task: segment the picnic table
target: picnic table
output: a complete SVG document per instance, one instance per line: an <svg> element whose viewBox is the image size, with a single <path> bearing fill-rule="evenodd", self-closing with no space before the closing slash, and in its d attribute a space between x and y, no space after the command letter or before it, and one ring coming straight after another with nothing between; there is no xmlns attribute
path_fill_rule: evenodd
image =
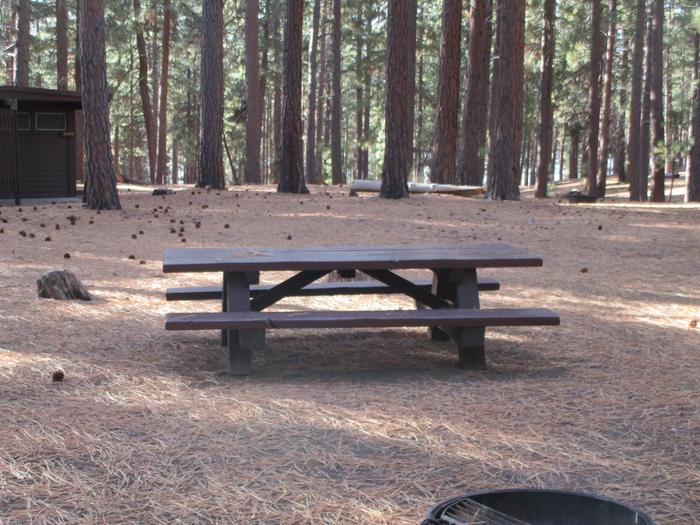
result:
<svg viewBox="0 0 700 525"><path fill-rule="evenodd" d="M486 326L559 325L559 316L550 310L541 308L514 308L480 309L479 292L500 289L497 281L477 276L477 269L507 267L541 267L542 258L527 251L504 243L490 244L469 243L444 245L340 246L286 248L181 248L165 250L162 269L166 273L197 272L219 272L223 274L222 285L167 289L167 300L190 300L221 299L222 307L219 312L167 313L165 326L166 330L222 330L222 343L228 347L230 374L245 375L251 373L251 352L263 349L266 330L304 328L379 328L409 326L429 326L434 339L454 340L457 346L460 366L468 368L485 368L484 340ZM332 311L270 312L265 310L287 297L342 294L403 294L415 300L416 310ZM342 276L352 277L358 270L370 277L373 281L315 282L330 273L337 272ZM260 284L260 272L296 272L287 279L275 284ZM433 277L428 280L410 280L395 271L429 269Z"/></svg>

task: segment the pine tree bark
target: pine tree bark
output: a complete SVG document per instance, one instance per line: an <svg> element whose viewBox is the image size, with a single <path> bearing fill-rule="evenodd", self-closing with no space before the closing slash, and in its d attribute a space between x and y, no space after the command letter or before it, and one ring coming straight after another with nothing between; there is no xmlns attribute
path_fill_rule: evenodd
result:
<svg viewBox="0 0 700 525"><path fill-rule="evenodd" d="M80 43L83 111L85 150L86 156L85 191L85 205L91 209L105 209L109 210L120 209L120 203L117 191L113 160L110 144L110 132L108 91L106 67L105 32L104 7L103 0L80 0Z"/></svg>
<svg viewBox="0 0 700 525"><path fill-rule="evenodd" d="M82 110L77 110L75 114L75 130L76 134L75 139L76 178L77 181L85 181L84 168L85 161L84 142L84 135L83 114ZM75 48L76 46L74 75L75 91L82 92L82 70L80 56L80 0L76 1L76 31Z"/></svg>
<svg viewBox="0 0 700 525"><path fill-rule="evenodd" d="M650 113L651 107L650 97L651 87L651 52L652 30L651 15L647 19L647 37L645 75L644 86L642 100L641 125L640 166L639 201L648 201L649 172L650 164L651 134L651 117Z"/></svg>
<svg viewBox="0 0 700 525"><path fill-rule="evenodd" d="M477 186L484 185L484 149L488 124L488 104L490 86L489 67L491 52L492 28L492 0L471 0L467 78L464 99L457 169L457 178L461 184Z"/></svg>
<svg viewBox="0 0 700 525"><path fill-rule="evenodd" d="M699 73L700 65L700 33L696 31L694 37L694 72L693 76L694 84L694 88L691 129L690 136L692 142L688 156L686 175L685 202L700 202L700 77Z"/></svg>
<svg viewBox="0 0 700 525"><path fill-rule="evenodd" d="M179 146L177 137L172 138L172 147L171 172L172 176L171 183L175 185L179 183Z"/></svg>
<svg viewBox="0 0 700 525"><path fill-rule="evenodd" d="M586 193L591 196L597 196L598 185L597 183L599 138L601 102L600 82L601 78L601 65L604 52L604 41L602 31L602 7L601 0L591 0L592 25L591 30L590 63L588 128L587 129L587 170Z"/></svg>
<svg viewBox="0 0 700 525"><path fill-rule="evenodd" d="M157 176L158 184L165 184L168 180L167 145L167 133L168 129L167 124L169 81L169 64L170 44L171 22L172 13L171 0L163 0L163 22L160 90L158 137L157 170Z"/></svg>
<svg viewBox="0 0 700 525"><path fill-rule="evenodd" d="M361 30L363 26L363 4L358 1L355 22L355 49L356 53L355 62L355 71L356 75L355 82L356 101L355 110L355 136L356 140L355 157L355 172L354 179L363 179L363 150L362 146L364 106L363 65L363 36ZM368 36L365 35L365 41Z"/></svg>
<svg viewBox="0 0 700 525"><path fill-rule="evenodd" d="M324 28L326 27L327 17L325 14L321 25L320 38L320 45L319 58L320 64L319 68L316 119L315 160L315 173L313 181L318 184L324 184L324 171L322 151L326 117L325 112L327 69L326 37Z"/></svg>
<svg viewBox="0 0 700 525"><path fill-rule="evenodd" d="M570 138L570 142L568 172L568 180L574 180L579 178L578 172L580 140L580 128L578 125L574 125L569 129Z"/></svg>
<svg viewBox="0 0 700 525"><path fill-rule="evenodd" d="M309 183L314 184L320 183L316 177L316 124L317 106L318 52L318 46L320 19L321 0L313 0L312 25L312 31L310 36L309 49L309 63L308 96L307 110L308 112L306 136L306 163L305 167L306 179Z"/></svg>
<svg viewBox="0 0 700 525"><path fill-rule="evenodd" d="M491 97L491 117L490 144L486 199L495 200L518 200L520 195L518 184L520 169L519 162L521 147L523 101L524 95L524 42L525 20L525 0L496 0L497 21L495 55Z"/></svg>
<svg viewBox="0 0 700 525"><path fill-rule="evenodd" d="M629 109L629 123L627 135L627 163L626 170L630 185L630 201L641 201L641 174L642 170L641 153L641 125L643 78L644 39L645 19L645 8L646 0L636 0L635 27L632 60L632 73Z"/></svg>
<svg viewBox="0 0 700 525"><path fill-rule="evenodd" d="M613 68L616 40L617 14L617 0L610 0L610 15L605 61L605 68L603 76L603 94L598 158L597 177L597 193L599 197L604 197L606 193L610 137L610 130L612 107L612 96Z"/></svg>
<svg viewBox="0 0 700 525"><path fill-rule="evenodd" d="M203 0L202 6L201 81L201 117L198 159L198 187L209 187L215 189L225 189L225 180L223 162L223 86L224 82L223 73L223 0Z"/></svg>
<svg viewBox="0 0 700 525"><path fill-rule="evenodd" d="M663 66L664 0L653 0L652 9L652 37L650 45L651 51L651 71L650 100L652 139L653 173L653 180L651 196L651 202L665 202L665 196L664 122L663 107L663 87L664 75Z"/></svg>
<svg viewBox="0 0 700 525"><path fill-rule="evenodd" d="M409 196L407 181L411 171L413 152L413 134L415 91L416 37L416 21L417 7L416 0L389 0L388 5L386 95L385 130L385 146L380 196L384 198L404 198Z"/></svg>
<svg viewBox="0 0 700 525"><path fill-rule="evenodd" d="M619 112L616 133L615 158L614 173L617 178L619 183L627 182L626 164L626 128L627 116L626 112L628 107L628 91L626 87L630 77L629 72L629 40L624 38L621 68L622 69L619 91Z"/></svg>
<svg viewBox="0 0 700 525"><path fill-rule="evenodd" d="M151 185L156 183L157 149L157 140L155 122L155 115L152 108L148 80L148 62L145 38L143 32L143 23L141 11L141 4L140 0L133 0L135 19L136 17L136 34L137 48L139 59L139 88L146 131L146 137L148 154L149 176Z"/></svg>
<svg viewBox="0 0 700 525"><path fill-rule="evenodd" d="M259 184L261 180L260 170L261 162L260 152L261 148L262 113L262 100L260 90L260 70L258 36L259 28L258 15L259 17L258 0L246 0L245 23L245 59L246 81L246 156L244 172L244 182L251 184Z"/></svg>
<svg viewBox="0 0 700 525"><path fill-rule="evenodd" d="M673 53L667 51L664 55L664 121L664 130L665 146L664 150L665 162L665 172L672 175L676 173L675 166L676 157L673 152L674 134L675 131L671 117L673 113L673 74L674 70L673 63ZM675 29L675 0L671 0L669 8L668 33L672 35Z"/></svg>
<svg viewBox="0 0 700 525"><path fill-rule="evenodd" d="M284 58L282 116L282 130L278 192L293 193L308 193L304 178L302 144L303 131L301 117L302 54L303 0L287 0L284 45Z"/></svg>
<svg viewBox="0 0 700 525"><path fill-rule="evenodd" d="M66 0L56 0L56 54L57 86L58 90L68 90L68 17L66 4Z"/></svg>
<svg viewBox="0 0 700 525"><path fill-rule="evenodd" d="M458 128L458 115L460 88L460 53L462 9L462 0L443 0L442 29L439 76L438 74L438 95L436 111L436 119L432 152L431 181L435 183L452 184L456 182L456 171Z"/></svg>
<svg viewBox="0 0 700 525"><path fill-rule="evenodd" d="M274 79L272 112L273 128L273 146L272 151L273 155L272 170L274 176L278 178L281 169L280 162L280 157L282 138L282 75L275 74ZM275 10L273 25L274 40L275 44L273 47L273 60L276 66L283 70L282 58L280 51L281 39L282 41L279 13Z"/></svg>
<svg viewBox="0 0 700 525"><path fill-rule="evenodd" d="M553 69L555 46L556 5L555 0L545 0L544 7L544 27L542 40L541 57L540 92L539 108L540 112L538 137L539 159L536 171L537 175L535 196L539 198L547 198L547 183L553 145L552 138L553 116L552 100L553 80Z"/></svg>
<svg viewBox="0 0 700 525"><path fill-rule="evenodd" d="M17 4L17 25L15 55L15 85L25 87L29 85L30 53L30 32L31 10L31 0L19 0Z"/></svg>
<svg viewBox="0 0 700 525"><path fill-rule="evenodd" d="M342 50L341 45L341 4L340 0L332 0L333 9L332 26L332 66L331 137L331 166L332 184L336 185L345 183L342 158L342 111L341 88L341 63L342 59L341 54Z"/></svg>
<svg viewBox="0 0 700 525"><path fill-rule="evenodd" d="M370 139L370 133L371 129L370 122L372 97L371 99L372 89L371 79L373 51L372 42L372 25L374 15L371 2L366 8L365 27L366 33L364 75L364 86L363 93L364 97L363 120L363 137L361 178L365 179L369 179L369 150L368 143Z"/></svg>

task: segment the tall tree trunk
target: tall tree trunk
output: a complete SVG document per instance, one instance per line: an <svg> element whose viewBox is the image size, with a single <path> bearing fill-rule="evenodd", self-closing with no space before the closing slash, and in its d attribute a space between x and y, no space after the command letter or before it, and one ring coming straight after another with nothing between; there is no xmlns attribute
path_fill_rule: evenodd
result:
<svg viewBox="0 0 700 525"><path fill-rule="evenodd" d="M372 25L374 13L372 7L372 2L366 7L365 28L366 33L365 52L364 77L364 93L363 136L362 159L362 179L369 179L369 149L368 145L370 138L370 123L372 99L371 79L373 51L372 44Z"/></svg>
<svg viewBox="0 0 700 525"><path fill-rule="evenodd" d="M171 183L175 185L179 183L179 148L178 139L175 137L173 137L172 142L172 149L171 170L172 176Z"/></svg>
<svg viewBox="0 0 700 525"><path fill-rule="evenodd" d="M149 17L152 17L151 28L150 51L150 66L151 103L154 119L154 132L156 139L156 145L158 138L159 97L160 88L159 81L159 49L158 32L159 28L158 19L158 14L159 0L151 0L151 5ZM156 174L157 172L157 160L156 162Z"/></svg>
<svg viewBox="0 0 700 525"><path fill-rule="evenodd" d="M418 54L418 61L417 110L417 118L416 129L414 134L415 138L414 155L413 167L414 177L418 176L422 169L424 161L423 140L424 92L424 64L425 54L422 48ZM424 39L422 35L421 40Z"/></svg>
<svg viewBox="0 0 700 525"><path fill-rule="evenodd" d="M113 145L113 158L115 178L117 182L125 182L121 173L120 156L121 149L120 132L118 125L115 129Z"/></svg>
<svg viewBox="0 0 700 525"><path fill-rule="evenodd" d="M344 172L342 158L342 112L341 89L341 55L342 51L341 44L341 4L340 0L332 0L333 4L332 35L332 104L331 127L331 165L332 181L333 185L342 184L345 182Z"/></svg>
<svg viewBox="0 0 700 525"><path fill-rule="evenodd" d="M363 36L361 30L363 26L363 4L358 1L355 23L355 42L356 54L355 69L356 77L355 81L356 85L355 89L356 93L355 122L356 126L356 149L355 147L356 158L355 179L363 179L363 150L362 146L363 124L364 109L363 70ZM365 41L368 36L365 35Z"/></svg>
<svg viewBox="0 0 700 525"><path fill-rule="evenodd" d="M75 127L76 131L75 144L76 174L76 180L85 182L84 167L85 163L84 140L84 134L83 111L78 109L75 114ZM75 58L75 68L74 73L75 91L82 92L82 69L80 55L80 4L80 0L76 1L76 36L75 45L76 49Z"/></svg>
<svg viewBox="0 0 700 525"><path fill-rule="evenodd" d="M492 0L471 0L469 40L468 65L458 157L457 178L461 184L481 186L484 180L484 149L488 124L488 101L490 85L489 68L491 53L492 27Z"/></svg>
<svg viewBox="0 0 700 525"><path fill-rule="evenodd" d="M664 78L663 71L664 62L663 55L664 9L664 0L653 0L652 15L652 38L650 43L651 51L651 84L650 99L652 138L653 172L653 181L651 197L651 202L665 202L665 165L663 152L664 147L663 82Z"/></svg>
<svg viewBox="0 0 700 525"><path fill-rule="evenodd" d="M306 156L306 164L305 168L306 178L309 183L317 184L321 182L316 178L316 117L317 103L316 99L317 95L318 59L318 44L321 6L321 0L313 0L312 29L309 45L309 60L308 101L307 107L308 113L307 125Z"/></svg>
<svg viewBox="0 0 700 525"><path fill-rule="evenodd" d="M273 122L273 146L272 151L274 156L272 164L274 177L278 178L281 170L280 162L281 162L280 156L282 139L282 75L276 73L274 78L272 118ZM283 67L280 49L281 37L280 16L276 9L273 25L274 39L275 44L273 48L273 60L276 67Z"/></svg>
<svg viewBox="0 0 700 525"><path fill-rule="evenodd" d="M129 53L129 106L128 147L128 177L132 180L136 180L135 171L135 122L134 99L134 83L133 79L134 57L133 48L129 48ZM141 174L139 174L138 180L141 180Z"/></svg>
<svg viewBox="0 0 700 525"><path fill-rule="evenodd" d="M606 193L609 151L610 127L612 108L612 97L613 65L615 50L616 34L617 12L617 0L610 0L610 15L603 83L602 117L600 130L597 175L597 193L600 197L604 197Z"/></svg>
<svg viewBox="0 0 700 525"><path fill-rule="evenodd" d="M246 156L244 172L244 182L256 184L261 183L260 167L261 161L260 157L262 118L262 101L260 89L260 71L258 37L259 27L258 19L259 13L257 0L246 0L245 25L245 59L246 81Z"/></svg>
<svg viewBox="0 0 700 525"><path fill-rule="evenodd" d="M650 99L652 71L651 73L652 30L651 15L647 19L647 41L644 88L642 102L641 127L640 164L640 177L639 200L644 201L648 201L648 193L651 143L650 118L651 103Z"/></svg>
<svg viewBox="0 0 700 525"><path fill-rule="evenodd" d="M284 45L284 83L282 109L282 132L278 192L295 193L309 193L304 181L302 143L303 131L301 119L302 52L303 0L287 0Z"/></svg>
<svg viewBox="0 0 700 525"><path fill-rule="evenodd" d="M458 128L458 115L460 88L460 57L462 0L443 0L442 32L441 43L440 66L438 80L438 97L436 111L436 120L432 156L431 181L438 183L456 183L456 167Z"/></svg>
<svg viewBox="0 0 700 525"><path fill-rule="evenodd" d="M520 171L519 160L520 156L524 89L524 41L525 19L525 0L496 0L497 22L494 68L491 95L491 115L490 144L486 198L494 200L519 200L518 180Z"/></svg>
<svg viewBox="0 0 700 525"><path fill-rule="evenodd" d="M672 55L670 48L665 52L664 81L664 127L665 149L665 172L672 175L676 172L675 165L675 156L673 152L674 134L674 128L671 116L673 111L673 66ZM669 11L668 34L673 35L675 28L675 1L671 0Z"/></svg>
<svg viewBox="0 0 700 525"><path fill-rule="evenodd" d="M85 131L86 173L85 182L85 203L89 209L120 209L120 203L117 191L113 160L110 145L110 128L107 77L106 73L105 26L103 0L80 0L80 42L83 112Z"/></svg>
<svg viewBox="0 0 700 525"><path fill-rule="evenodd" d="M569 161L568 172L568 180L574 180L579 178L578 172L579 158L580 134L580 126L575 125L569 129L570 137Z"/></svg>
<svg viewBox="0 0 700 525"><path fill-rule="evenodd" d="M604 42L602 30L602 9L601 0L591 0L592 25L591 30L590 62L589 97L589 106L587 136L587 170L586 193L592 196L596 196L598 186L597 182L599 138L601 101L600 83L601 77L601 65L604 52Z"/></svg>
<svg viewBox="0 0 700 525"><path fill-rule="evenodd" d="M169 63L171 20L171 0L163 0L163 21L162 44L159 115L158 136L157 175L158 183L161 184L167 183L168 179L167 148L167 133L168 129L167 124L168 97L169 85Z"/></svg>
<svg viewBox="0 0 700 525"><path fill-rule="evenodd" d="M553 110L552 105L553 71L555 44L556 5L555 0L545 0L544 7L544 28L542 40L541 57L540 95L539 105L540 115L538 136L539 154L539 161L537 167L537 175L535 196L539 198L547 198L547 186L552 147Z"/></svg>
<svg viewBox="0 0 700 525"><path fill-rule="evenodd" d="M625 163L626 161L626 150L625 146L626 142L625 130L626 130L627 93L626 86L629 80L629 40L625 37L623 46L622 61L621 69L622 73L620 83L618 86L619 92L619 113L616 133L615 159L614 172L618 179L619 184L627 181L627 176Z"/></svg>
<svg viewBox="0 0 700 525"><path fill-rule="evenodd" d="M632 73L629 108L629 121L627 143L627 165L626 170L630 185L630 201L641 201L641 174L642 170L641 147L641 118L642 108L644 39L645 19L645 8L646 0L637 0L635 15L635 28L632 59Z"/></svg>
<svg viewBox="0 0 700 525"><path fill-rule="evenodd" d="M216 189L225 189L225 180L223 162L223 53L223 0L203 0L202 8L201 79L201 121L198 160L198 187L210 187Z"/></svg>
<svg viewBox="0 0 700 525"><path fill-rule="evenodd" d="M700 33L696 31L694 37L694 75L693 73L694 87L691 132L690 134L691 146L688 156L686 175L685 202L700 202L700 76L698 73L700 66Z"/></svg>
<svg viewBox="0 0 700 525"><path fill-rule="evenodd" d="M56 50L57 86L58 90L68 90L68 17L66 4L66 0L56 0Z"/></svg>
<svg viewBox="0 0 700 525"><path fill-rule="evenodd" d="M565 149L565 132L566 131L562 130L560 142L559 156L558 163L558 180L559 182L563 180L564 153Z"/></svg>
<svg viewBox="0 0 700 525"><path fill-rule="evenodd" d="M155 185L156 181L157 151L157 140L155 122L155 115L153 111L149 92L148 77L148 62L145 38L143 32L143 23L141 11L141 4L140 0L133 0L135 19L136 17L136 35L137 47L139 58L139 88L146 132L150 183Z"/></svg>
<svg viewBox="0 0 700 525"><path fill-rule="evenodd" d="M314 163L315 171L313 181L318 184L324 184L324 171L322 151L322 147L325 128L325 102L326 94L325 89L326 85L327 69L326 39L325 30L327 20L325 15L324 15L320 33L320 50L319 55L320 64L318 80L317 115L315 146L315 159Z"/></svg>
<svg viewBox="0 0 700 525"><path fill-rule="evenodd" d="M31 9L31 0L19 0L17 4L17 25L15 55L15 85L25 87L29 85L30 53L30 31Z"/></svg>
<svg viewBox="0 0 700 525"><path fill-rule="evenodd" d="M413 125L414 121L416 42L416 17L417 9L416 0L389 0L388 5L386 96L385 137L385 146L380 197L386 198L403 198L409 196L407 183L411 168L413 152Z"/></svg>
<svg viewBox="0 0 700 525"><path fill-rule="evenodd" d="M270 36L271 2L269 1L265 3L265 8L263 26L263 44L261 62L260 93L261 107L261 135L262 139L261 152L261 172L260 176L261 182L265 183L269 178L269 168L270 164L269 151L269 134L270 126L269 111L270 105L267 100L267 87L270 74L269 53L271 43Z"/></svg>

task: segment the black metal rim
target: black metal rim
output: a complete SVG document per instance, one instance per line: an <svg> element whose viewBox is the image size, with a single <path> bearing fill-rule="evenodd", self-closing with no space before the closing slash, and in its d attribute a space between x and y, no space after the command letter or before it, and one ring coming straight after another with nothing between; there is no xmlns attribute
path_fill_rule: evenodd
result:
<svg viewBox="0 0 700 525"><path fill-rule="evenodd" d="M471 491L444 501L432 508L428 515L428 519L436 519L449 506L463 499L490 494L515 493L526 493L557 494L592 498L599 501L618 505L628 510L637 514L651 525L655 525L653 519L646 513L630 505L620 501L593 493L550 489L524 488L513 488L511 489L499 489L493 490Z"/></svg>

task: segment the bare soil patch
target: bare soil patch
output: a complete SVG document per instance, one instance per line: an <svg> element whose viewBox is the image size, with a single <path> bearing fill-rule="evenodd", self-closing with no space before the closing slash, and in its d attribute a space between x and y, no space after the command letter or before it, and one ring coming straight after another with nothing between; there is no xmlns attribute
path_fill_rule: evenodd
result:
<svg viewBox="0 0 700 525"><path fill-rule="evenodd" d="M558 200L500 203L446 196L420 195L397 203L370 196L348 197L344 188L314 188L309 196L276 195L271 188L239 188L224 192L185 189L165 198L123 188L122 211L99 213L68 204L0 208L0 523L312 523L417 524L434 503L469 489L526 486L592 491L641 506L661 524L693 524L700 514L700 329L690 327L700 314L700 206L634 205L612 199L601 204L572 206ZM254 376L235 380L221 373L227 362L216 333L164 332L164 312L217 308L216 303L165 303L165 287L217 281L215 275L162 275L162 250L175 246L372 244L508 241L544 255L545 268L485 271L502 282L502 291L482 295L486 306L542 306L561 313L560 328L496 329L487 331L487 372L457 371L453 345L429 341L423 330L367 331L294 331L269 333L266 351L253 357ZM69 268L88 286L93 302L38 300L35 282L45 271ZM344 297L290 300L282 306L294 309L337 304L356 308L411 307L406 299ZM51 379L58 369L65 373L61 381Z"/></svg>

